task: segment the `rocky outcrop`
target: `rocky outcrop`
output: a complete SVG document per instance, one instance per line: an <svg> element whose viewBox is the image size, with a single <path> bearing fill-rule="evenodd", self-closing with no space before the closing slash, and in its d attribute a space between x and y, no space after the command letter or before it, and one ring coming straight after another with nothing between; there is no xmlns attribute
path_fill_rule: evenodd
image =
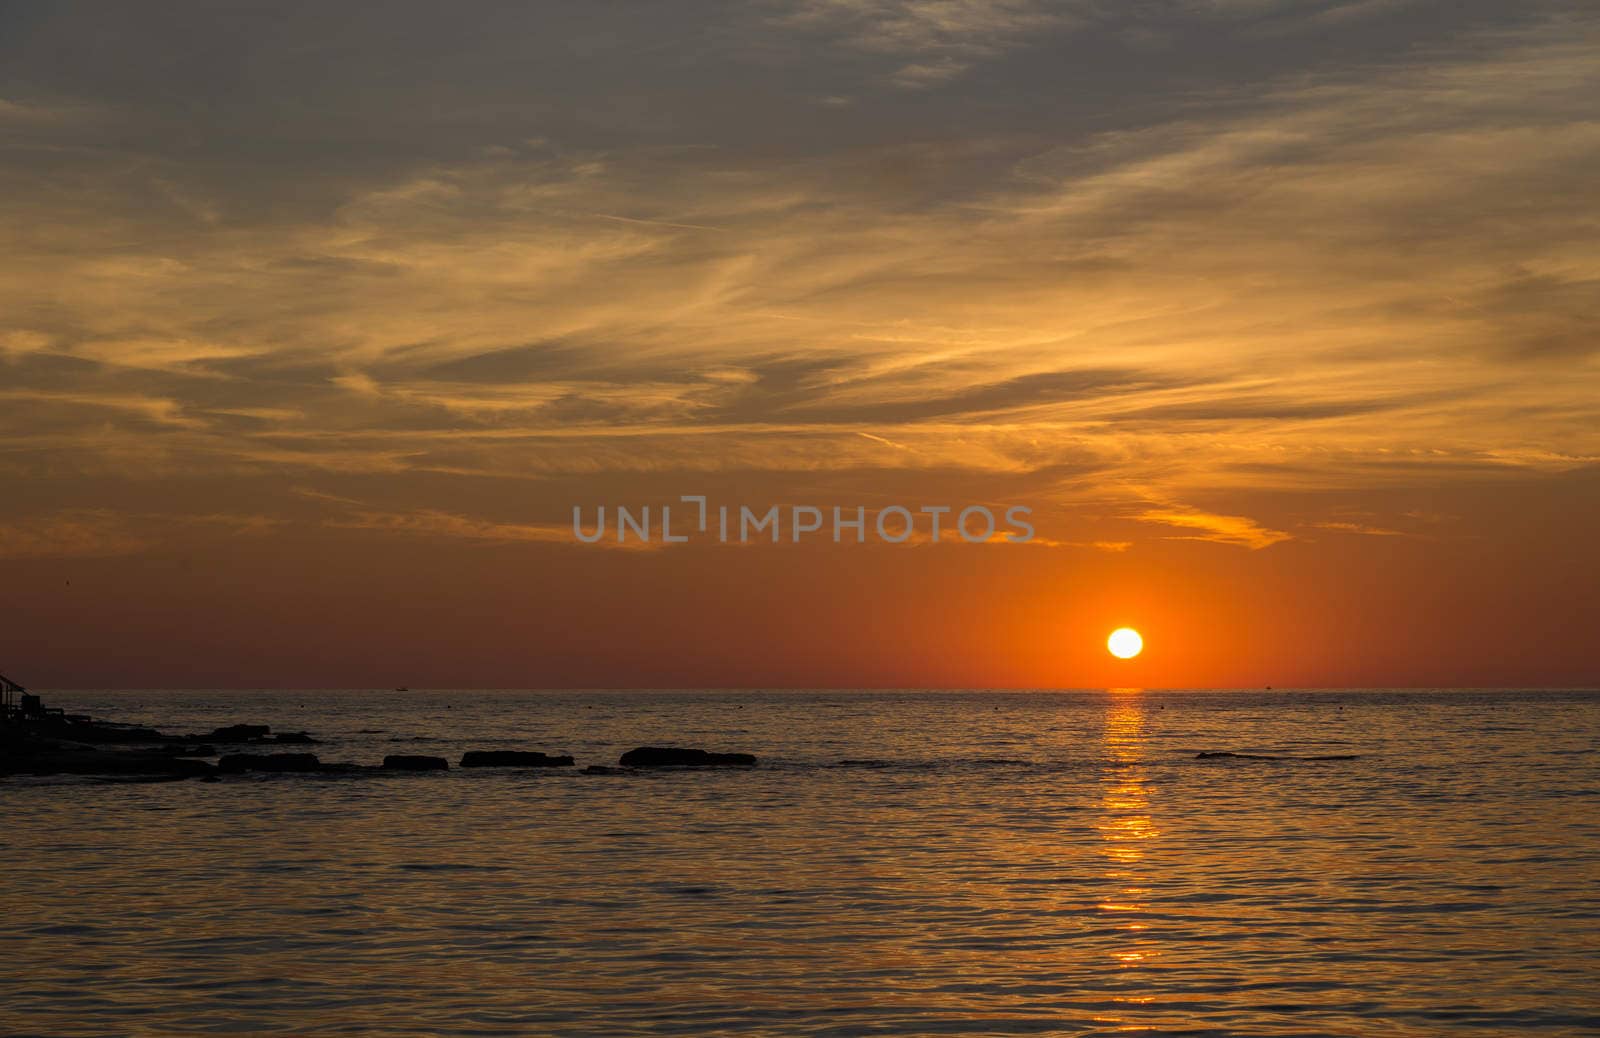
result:
<svg viewBox="0 0 1600 1038"><path fill-rule="evenodd" d="M757 762L754 755L743 753L718 753L695 748L661 747L639 747L624 753L619 760L619 764L626 767L661 767L678 766L701 767L754 766Z"/></svg>
<svg viewBox="0 0 1600 1038"><path fill-rule="evenodd" d="M468 751L462 756L459 766L464 768L483 767L571 767L574 763L574 758L568 755L552 756L534 751L490 750L486 751Z"/></svg>
<svg viewBox="0 0 1600 1038"><path fill-rule="evenodd" d="M219 771L226 774L234 774L250 772L314 772L320 770L322 764L316 755L307 753L279 753L275 754L232 754L221 756L217 765Z"/></svg>
<svg viewBox="0 0 1600 1038"><path fill-rule="evenodd" d="M386 770L413 771L425 771L448 770L449 766L448 761L441 757L422 755L403 755L389 755L384 758L382 767Z"/></svg>
<svg viewBox="0 0 1600 1038"><path fill-rule="evenodd" d="M622 775L627 773L624 769L616 767L601 765L589 765L581 769L581 774L588 775Z"/></svg>
<svg viewBox="0 0 1600 1038"><path fill-rule="evenodd" d="M206 762L156 753L99 749L88 747L36 745L23 751L0 754L0 775L63 775L136 776L178 778L201 777L212 774L215 769Z"/></svg>

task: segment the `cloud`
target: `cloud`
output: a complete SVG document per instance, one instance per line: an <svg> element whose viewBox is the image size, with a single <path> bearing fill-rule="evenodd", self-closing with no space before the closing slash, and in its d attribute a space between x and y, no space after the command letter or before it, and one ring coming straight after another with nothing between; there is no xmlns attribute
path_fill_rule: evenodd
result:
<svg viewBox="0 0 1600 1038"><path fill-rule="evenodd" d="M1431 47L1182 89L1153 81L1151 98L1088 118L1016 103L1012 90L1056 81L968 78L960 98L897 95L819 112L812 97L853 95L860 69L836 54L811 62L815 32L886 77L913 65L1028 77L1073 48L1105 45L1106 5L837 1L784 7L798 33L780 40L808 119L769 139L782 93L752 64L749 98L705 94L646 129L582 121L614 100L601 83L568 102L573 121L523 133L525 94L479 79L438 133L379 146L358 134L267 142L283 167L272 177L216 153L202 163L157 132L115 145L64 124L25 142L0 184L1 441L8 473L143 471L162 474L279 473L451 474L532 479L599 473L901 471L941 478L1050 476L1052 493L1193 500L1203 491L1360 488L1572 468L1600 455L1593 300L1600 259L1589 225L1600 139L1593 117L1593 19L1563 18L1432 37ZM1147 5L1132 21L1173 33L1194 21L1235 26L1333 15L1340 4ZM1109 60L1073 66L1087 91L1132 91ZM395 96L379 95L377 119L411 118ZM352 150L333 161L319 150L329 138ZM720 121L684 122L721 104Z"/></svg>
<svg viewBox="0 0 1600 1038"><path fill-rule="evenodd" d="M324 524L333 528L367 530L435 537L441 537L496 544L532 542L571 545L578 544L570 526L492 522L443 511L426 509L407 512L383 512L363 511L344 517L328 519ZM596 546L638 550L661 546L656 542L629 541L620 544L612 540L601 540Z"/></svg>
<svg viewBox="0 0 1600 1038"><path fill-rule="evenodd" d="M35 127L74 122L87 118L93 114L89 109L82 105L60 104L44 104L0 98L0 127L9 124Z"/></svg>
<svg viewBox="0 0 1600 1038"><path fill-rule="evenodd" d="M1161 524L1197 532L1182 538L1207 541L1259 550L1294 538L1289 533L1268 528L1247 517L1215 514L1187 507L1176 506L1150 509L1130 517L1142 522Z"/></svg>
<svg viewBox="0 0 1600 1038"><path fill-rule="evenodd" d="M182 401L170 398L108 393L9 389L0 391L0 399L44 407L51 406L123 412L138 416L158 425L191 428L204 426L204 421L188 414Z"/></svg>
<svg viewBox="0 0 1600 1038"><path fill-rule="evenodd" d="M1371 536L1408 536L1406 532L1347 521L1324 521L1310 524L1313 528Z"/></svg>
<svg viewBox="0 0 1600 1038"><path fill-rule="evenodd" d="M286 524L288 520L269 516L226 513L166 513L120 512L102 509L70 509L0 522L0 558L95 558L137 554L175 539L175 530L184 527L206 527L241 536L265 534Z"/></svg>
<svg viewBox="0 0 1600 1038"><path fill-rule="evenodd" d="M802 28L829 34L849 48L899 57L918 56L890 73L889 80L897 86L914 89L931 86L959 76L977 61L996 57L1007 51L1037 41L1039 34L1071 25L1089 5L1079 2L1045 2L1041 0L800 0L779 18L786 28Z"/></svg>
<svg viewBox="0 0 1600 1038"><path fill-rule="evenodd" d="M0 523L0 558L89 558L134 554L150 546L150 541L129 531L124 520L112 513L94 510L68 511L30 519Z"/></svg>
<svg viewBox="0 0 1600 1038"><path fill-rule="evenodd" d="M632 539L620 541L613 537L586 544L578 540L571 524L512 523L489 520L438 509L395 510L379 508L355 499L300 487L296 492L299 496L333 505L341 514L323 520L323 526L338 529L365 530L422 537L456 539L485 544L539 543L581 547L595 547L632 551L661 549L664 542Z"/></svg>

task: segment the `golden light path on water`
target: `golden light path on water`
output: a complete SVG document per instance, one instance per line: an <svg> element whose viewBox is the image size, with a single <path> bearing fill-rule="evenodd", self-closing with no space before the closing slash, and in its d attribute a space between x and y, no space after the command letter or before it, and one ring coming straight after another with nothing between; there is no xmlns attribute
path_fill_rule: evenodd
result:
<svg viewBox="0 0 1600 1038"><path fill-rule="evenodd" d="M1125 915L1120 927L1128 937L1114 946L1110 956L1123 968L1148 965L1161 954L1154 941L1144 936L1149 926L1140 918L1146 911L1149 885L1145 869L1149 842L1161 837L1151 813L1151 797L1146 768L1145 724L1146 714L1142 688L1108 689L1110 700L1105 717L1104 736L1106 764L1102 780L1101 817L1096 826L1100 836L1105 878L1114 884L1115 896L1098 904L1100 911ZM1152 1001L1149 996L1122 996L1121 1000L1140 1005ZM1098 1018L1110 1023L1121 1023L1120 1018Z"/></svg>

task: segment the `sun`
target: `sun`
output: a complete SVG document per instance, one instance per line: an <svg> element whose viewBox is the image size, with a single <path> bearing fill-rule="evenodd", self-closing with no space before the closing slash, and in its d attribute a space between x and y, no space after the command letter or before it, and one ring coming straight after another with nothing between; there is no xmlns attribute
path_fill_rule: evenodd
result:
<svg viewBox="0 0 1600 1038"><path fill-rule="evenodd" d="M1143 648L1143 640L1139 632L1131 628L1124 627L1113 631L1107 639L1107 647L1111 654L1121 659L1130 659L1139 655Z"/></svg>

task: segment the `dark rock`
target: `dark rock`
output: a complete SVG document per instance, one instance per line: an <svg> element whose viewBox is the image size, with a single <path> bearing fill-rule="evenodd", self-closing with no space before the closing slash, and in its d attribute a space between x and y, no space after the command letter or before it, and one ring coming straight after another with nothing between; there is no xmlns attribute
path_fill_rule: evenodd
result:
<svg viewBox="0 0 1600 1038"><path fill-rule="evenodd" d="M349 762L328 762L322 764L318 773L325 776L332 775L347 775L368 774L383 770L380 766L366 765Z"/></svg>
<svg viewBox="0 0 1600 1038"><path fill-rule="evenodd" d="M321 763L315 755L307 753L282 753L278 754L236 754L224 755L219 759L217 767L221 772L232 774L250 772L313 772L321 769Z"/></svg>
<svg viewBox="0 0 1600 1038"><path fill-rule="evenodd" d="M212 773L214 768L206 762L143 752L40 746L29 752L13 753L0 756L0 774L130 776L156 776L178 778L202 776Z"/></svg>
<svg viewBox="0 0 1600 1038"><path fill-rule="evenodd" d="M615 767L600 765L589 765L581 770L581 774L590 775L621 775L626 773L624 769Z"/></svg>
<svg viewBox="0 0 1600 1038"><path fill-rule="evenodd" d="M447 760L440 757L421 755L389 755L383 759L383 769L388 770L420 771L447 770L449 766Z"/></svg>
<svg viewBox="0 0 1600 1038"><path fill-rule="evenodd" d="M626 767L703 766L754 766L757 762L753 755L742 753L718 753L692 748L662 747L640 747L623 753L618 763Z"/></svg>
<svg viewBox="0 0 1600 1038"><path fill-rule="evenodd" d="M72 724L67 727L66 732L72 739L92 743L147 743L160 741L169 737L156 730L137 726L97 722L92 722L85 724Z"/></svg>
<svg viewBox="0 0 1600 1038"><path fill-rule="evenodd" d="M570 756L550 756L540 752L526 751L496 750L494 751L468 751L461 758L460 767L568 767L574 765L574 758Z"/></svg>
<svg viewBox="0 0 1600 1038"><path fill-rule="evenodd" d="M319 741L304 732L279 733L270 740L275 744L289 744L310 745L319 744Z"/></svg>
<svg viewBox="0 0 1600 1038"><path fill-rule="evenodd" d="M196 745L174 744L168 744L161 747L159 752L170 756L185 757L208 757L217 755L215 747L206 744Z"/></svg>

